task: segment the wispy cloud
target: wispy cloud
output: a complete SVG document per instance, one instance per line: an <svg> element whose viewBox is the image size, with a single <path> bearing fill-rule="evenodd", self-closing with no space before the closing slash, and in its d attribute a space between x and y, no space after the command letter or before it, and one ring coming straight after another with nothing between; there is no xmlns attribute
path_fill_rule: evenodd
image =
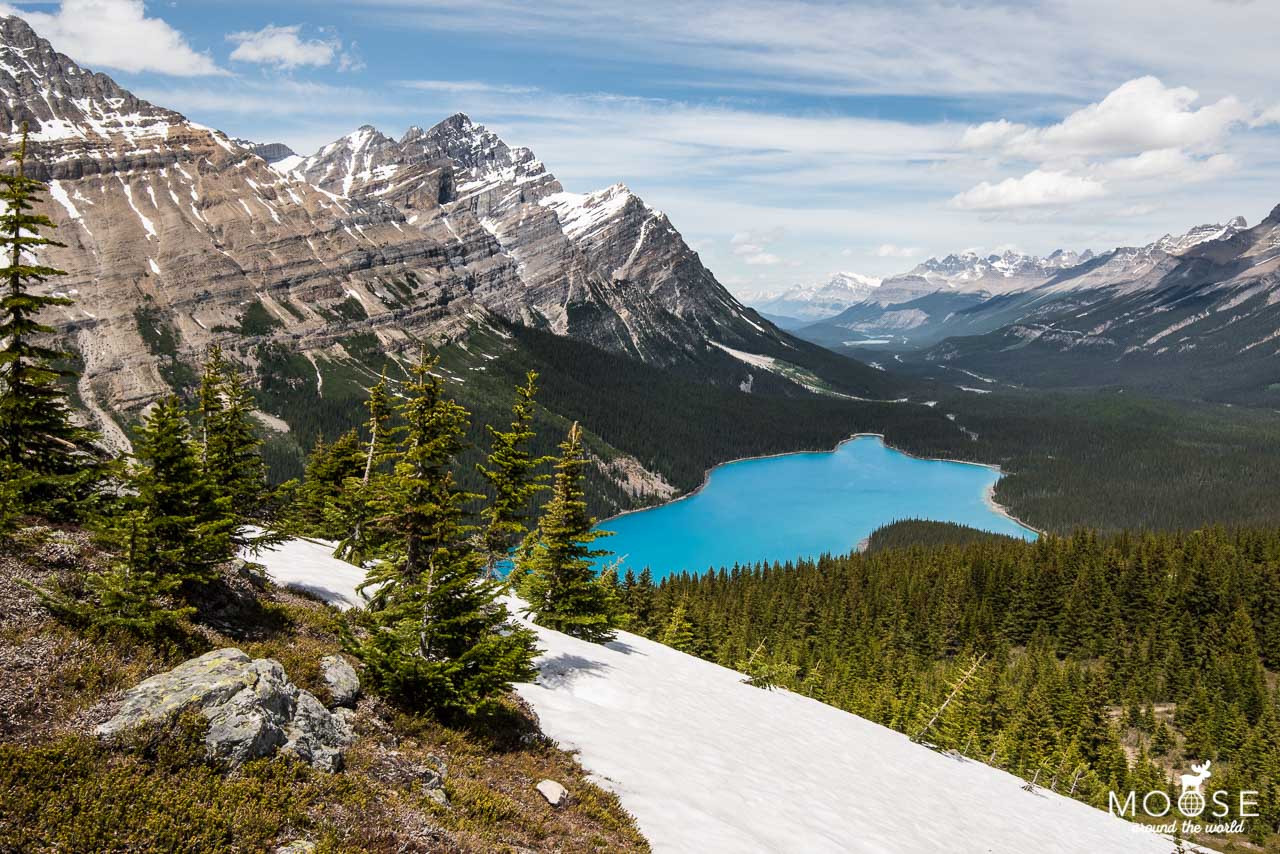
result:
<svg viewBox="0 0 1280 854"><path fill-rule="evenodd" d="M472 80L404 80L399 82L400 86L417 91L455 94L497 94L506 95L534 93L540 91L539 87L498 84Z"/></svg>

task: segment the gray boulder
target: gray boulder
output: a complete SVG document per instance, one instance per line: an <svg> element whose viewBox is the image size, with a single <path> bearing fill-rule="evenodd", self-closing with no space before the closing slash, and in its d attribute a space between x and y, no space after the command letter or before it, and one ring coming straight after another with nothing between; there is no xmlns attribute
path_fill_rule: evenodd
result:
<svg viewBox="0 0 1280 854"><path fill-rule="evenodd" d="M316 697L292 684L280 663L270 659L253 660L238 648L216 650L186 662L169 671L150 677L128 691L117 714L94 730L99 736L110 737L139 726L159 724L186 710L198 710L210 723L205 739L207 754L237 767L252 759L283 751L326 771L340 770L343 749L354 738L348 717L331 714Z"/></svg>
<svg viewBox="0 0 1280 854"><path fill-rule="evenodd" d="M552 807L558 807L564 802L567 797L568 793L564 786L557 782L549 779L545 779L536 784L536 789L547 801Z"/></svg>
<svg viewBox="0 0 1280 854"><path fill-rule="evenodd" d="M331 655L321 659L320 664L322 678L329 691L333 704L339 706L352 706L360 692L360 681L355 669L343 656Z"/></svg>

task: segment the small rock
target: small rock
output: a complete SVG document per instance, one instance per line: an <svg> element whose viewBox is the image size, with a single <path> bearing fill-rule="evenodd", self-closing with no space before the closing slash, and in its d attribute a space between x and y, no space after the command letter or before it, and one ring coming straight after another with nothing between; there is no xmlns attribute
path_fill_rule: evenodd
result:
<svg viewBox="0 0 1280 854"><path fill-rule="evenodd" d="M450 803L446 793L442 787L428 789L426 793L429 798L438 805L446 808L450 807Z"/></svg>
<svg viewBox="0 0 1280 854"><path fill-rule="evenodd" d="M346 659L338 655L329 655L320 660L321 675L329 691L333 704L339 706L352 706L360 692L360 682L356 671Z"/></svg>
<svg viewBox="0 0 1280 854"><path fill-rule="evenodd" d="M341 751L354 738L348 718L331 714L313 695L290 682L281 664L271 659L253 660L239 649L229 648L211 652L141 682L127 692L118 714L94 730L99 736L110 737L139 726L158 724L187 709L196 709L210 722L205 741L207 755L226 761L232 768L282 750L324 770L339 770L342 758Z"/></svg>
<svg viewBox="0 0 1280 854"><path fill-rule="evenodd" d="M557 782L547 779L539 782L536 786L537 791L544 797L551 806L556 807L560 806L565 800L568 794L564 786Z"/></svg>
<svg viewBox="0 0 1280 854"><path fill-rule="evenodd" d="M274 850L274 854L312 854L316 848L316 843L305 840L294 840L278 847Z"/></svg>

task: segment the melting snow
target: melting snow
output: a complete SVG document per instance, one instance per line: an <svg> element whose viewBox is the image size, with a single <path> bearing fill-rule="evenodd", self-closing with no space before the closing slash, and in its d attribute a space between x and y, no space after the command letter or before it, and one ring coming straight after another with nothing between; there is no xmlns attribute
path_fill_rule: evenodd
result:
<svg viewBox="0 0 1280 854"><path fill-rule="evenodd" d="M588 194L580 194L564 192L549 195L540 200L539 204L551 208L555 213L565 234L571 238L579 238L598 229L621 212L629 200L636 198L625 185L616 184L603 190Z"/></svg>
<svg viewBox="0 0 1280 854"><path fill-rule="evenodd" d="M1061 854L1080 852L1168 854L1173 843L1072 799L1041 789L1025 791L1023 780L980 763L940 753L911 742L906 736L819 702L785 691L767 691L744 685L740 674L625 632L603 647L534 626L542 652L538 682L516 686L519 694L534 707L545 733L577 755L597 782L615 791L656 851L707 854L742 851L919 853L970 852ZM343 609L362 601L355 589L365 572L331 557L332 543L293 539L258 556L276 582L307 591Z"/></svg>
<svg viewBox="0 0 1280 854"><path fill-rule="evenodd" d="M135 203L132 192L132 188L121 179L121 183L128 203L139 219L149 239L157 237L157 232L151 219L142 213Z"/></svg>

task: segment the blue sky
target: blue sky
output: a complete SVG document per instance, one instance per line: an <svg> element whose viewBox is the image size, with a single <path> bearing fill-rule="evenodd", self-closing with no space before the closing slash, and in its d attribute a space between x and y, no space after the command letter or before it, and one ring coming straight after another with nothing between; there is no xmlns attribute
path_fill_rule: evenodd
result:
<svg viewBox="0 0 1280 854"><path fill-rule="evenodd" d="M1280 93L1274 86L1280 5L1270 0L966 0L831 3L782 0L650 0L644 4L581 0L440 0L362 0L299 2L84 0L11 2L6 9L24 16L61 51L154 101L234 135L287 143L304 154L366 122L396 136L412 123L427 126L460 109L513 143L531 147L570 190L587 192L621 180L672 219L724 283L744 297L826 277L838 269L882 276L907 269L930 255L965 250L1106 249L1240 214L1255 222L1280 201Z"/></svg>

